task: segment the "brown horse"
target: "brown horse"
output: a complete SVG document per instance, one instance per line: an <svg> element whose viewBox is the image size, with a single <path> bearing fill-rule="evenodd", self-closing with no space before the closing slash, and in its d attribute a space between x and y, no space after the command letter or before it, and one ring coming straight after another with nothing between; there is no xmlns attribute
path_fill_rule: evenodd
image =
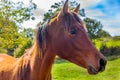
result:
<svg viewBox="0 0 120 80"><path fill-rule="evenodd" d="M85 26L83 22L78 16L78 12L80 5L77 6L74 10L70 11L68 9L68 0L67 0L64 5L62 9L59 13L58 15L51 19L47 25L39 28L36 34L36 38L34 44L30 49L26 50L26 52L22 57L18 58L14 58L10 56L4 54L0 54L0 80L51 80L51 71L52 65L54 62L55 56L58 55L58 56L71 62L87 69L89 74L96 74L99 72L104 71L106 63L106 60L104 56L97 50L88 37L87 32L86 34Z"/></svg>

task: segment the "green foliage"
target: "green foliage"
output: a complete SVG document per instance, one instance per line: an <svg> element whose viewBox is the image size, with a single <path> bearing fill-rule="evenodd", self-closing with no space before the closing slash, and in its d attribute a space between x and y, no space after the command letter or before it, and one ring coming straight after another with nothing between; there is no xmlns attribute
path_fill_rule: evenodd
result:
<svg viewBox="0 0 120 80"><path fill-rule="evenodd" d="M116 47L107 47L106 45L102 45L100 49L101 52L106 56L119 55L120 55L120 47L114 46Z"/></svg>
<svg viewBox="0 0 120 80"><path fill-rule="evenodd" d="M104 38L94 39L93 41L97 48L106 56L114 56L112 55L116 56L120 55L120 38L119 37L115 38L117 37L110 37L112 38L108 37L110 38Z"/></svg>
<svg viewBox="0 0 120 80"><path fill-rule="evenodd" d="M54 64L52 72L53 74L53 80L119 80L120 78L120 66L119 68L120 64L120 59L115 59L117 60L108 61L107 64L106 70L103 72L93 76L88 74L86 70L80 67L76 66L76 65L69 62L63 61L60 63L56 62L56 64Z"/></svg>
<svg viewBox="0 0 120 80"><path fill-rule="evenodd" d="M107 38L102 38L94 39L93 42L96 46L96 48L97 46L99 50L100 48L100 47L105 45L105 46L109 48L110 47L120 47L120 38L112 37L105 37Z"/></svg>
<svg viewBox="0 0 120 80"><path fill-rule="evenodd" d="M23 30L25 37L32 39L34 39L35 31L35 30L31 28L26 28L28 29L24 29L24 32Z"/></svg>
<svg viewBox="0 0 120 80"><path fill-rule="evenodd" d="M88 34L90 37L92 39L106 37L110 37L110 34L102 29L103 27L103 26L100 21L94 20L96 19L85 18L84 21L86 24L86 26L88 30Z"/></svg>
<svg viewBox="0 0 120 80"><path fill-rule="evenodd" d="M25 50L30 48L31 47L33 42L34 34L35 31L33 29L29 28L28 29L24 29L20 34L21 35L19 41L17 41L21 43L17 46L19 47L15 49L14 53L14 57L18 57L22 56L25 52Z"/></svg>
<svg viewBox="0 0 120 80"><path fill-rule="evenodd" d="M9 20L2 17L2 15L0 15L0 45L1 43L0 47L1 47L7 50L8 52L7 53L11 55L12 55L12 53L14 50L18 45L17 45L19 37L18 28L16 24L14 23L16 22L10 21Z"/></svg>
<svg viewBox="0 0 120 80"><path fill-rule="evenodd" d="M14 51L14 57L19 57L23 55L25 53L26 49L29 49L32 45L32 40L30 39L26 39L24 43L23 41L22 44L20 44L18 48Z"/></svg>
<svg viewBox="0 0 120 80"><path fill-rule="evenodd" d="M28 37L31 37L32 40L33 36L31 35L34 35L30 33L31 30L30 29L26 31L25 30L26 34L21 34L21 31L23 31L21 27L20 28L20 23L24 22L25 21L30 19L30 18L34 19L33 18L32 14L33 16L32 10L36 9L36 4L33 3L32 0L30 0L30 4L29 6L25 6L23 2L21 2L15 3L9 0L4 0L0 1L0 51L2 52L6 52L7 50L7 54L14 56L13 55L13 54L15 50L15 49L19 47L19 45L23 43L23 41L27 41L26 39L26 35L28 39Z"/></svg>
<svg viewBox="0 0 120 80"><path fill-rule="evenodd" d="M115 36L114 35L113 40L120 40L120 36Z"/></svg>

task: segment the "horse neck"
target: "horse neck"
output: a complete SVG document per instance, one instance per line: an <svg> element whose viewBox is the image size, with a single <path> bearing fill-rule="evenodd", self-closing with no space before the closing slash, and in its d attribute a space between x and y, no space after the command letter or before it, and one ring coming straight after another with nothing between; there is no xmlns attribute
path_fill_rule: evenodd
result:
<svg viewBox="0 0 120 80"><path fill-rule="evenodd" d="M52 65L54 61L55 57L55 55L51 48L49 47L47 48L45 52L41 55L39 47L38 48L36 42L31 49L32 55L32 57L30 62L32 71L32 77L33 75L32 79L33 78L32 80L51 80L51 71Z"/></svg>

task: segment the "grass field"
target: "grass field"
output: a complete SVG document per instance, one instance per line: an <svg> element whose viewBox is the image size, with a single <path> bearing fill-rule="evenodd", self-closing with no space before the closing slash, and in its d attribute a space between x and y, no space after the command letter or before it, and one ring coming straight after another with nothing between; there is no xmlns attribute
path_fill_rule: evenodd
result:
<svg viewBox="0 0 120 80"><path fill-rule="evenodd" d="M105 71L96 75L89 75L87 72L87 70L77 66L69 62L65 61L58 61L54 64L52 72L53 78L53 80L120 80L120 57L119 59L111 60L113 61L108 61L107 66Z"/></svg>

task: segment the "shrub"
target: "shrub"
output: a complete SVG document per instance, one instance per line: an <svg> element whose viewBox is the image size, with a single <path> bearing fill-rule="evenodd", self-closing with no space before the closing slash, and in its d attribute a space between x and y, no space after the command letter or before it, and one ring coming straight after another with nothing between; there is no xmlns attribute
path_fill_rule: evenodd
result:
<svg viewBox="0 0 120 80"><path fill-rule="evenodd" d="M108 48L106 44L103 44L100 48L101 53L102 53L106 56L107 56L120 55L120 46L109 47Z"/></svg>

